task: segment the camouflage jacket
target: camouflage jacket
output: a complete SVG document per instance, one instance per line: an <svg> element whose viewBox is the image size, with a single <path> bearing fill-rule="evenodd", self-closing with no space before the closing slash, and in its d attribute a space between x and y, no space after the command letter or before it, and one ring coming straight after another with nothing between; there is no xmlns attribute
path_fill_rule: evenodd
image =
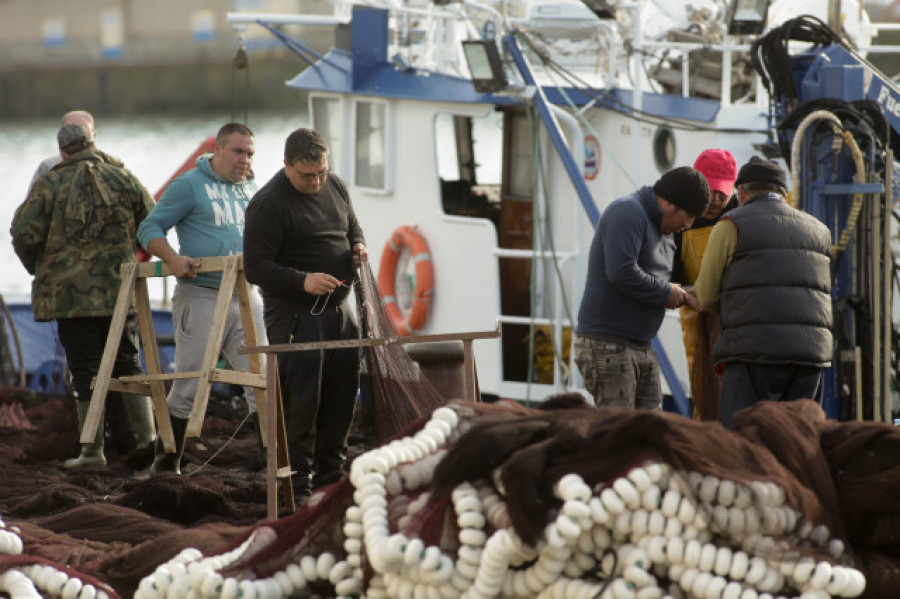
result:
<svg viewBox="0 0 900 599"><path fill-rule="evenodd" d="M120 287L120 264L136 260L136 229L153 207L153 199L137 178L116 159L94 148L88 148L71 156L36 181L25 201L16 211L10 231L14 249L28 272L35 275L32 288L32 304L35 320L46 321L62 318L112 316Z"/></svg>

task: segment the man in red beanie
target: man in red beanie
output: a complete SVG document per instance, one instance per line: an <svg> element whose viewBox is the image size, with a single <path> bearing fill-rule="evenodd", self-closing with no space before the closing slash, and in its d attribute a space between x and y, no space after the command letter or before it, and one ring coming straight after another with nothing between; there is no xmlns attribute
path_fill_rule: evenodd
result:
<svg viewBox="0 0 900 599"><path fill-rule="evenodd" d="M712 228L724 213L737 206L737 199L732 197L737 171L736 159L729 151L722 149L707 149L700 153L693 166L706 177L710 190L710 201L707 210L695 220L691 228L674 236L675 254L672 281L687 286L693 286L697 278ZM699 312L684 304L680 309L681 321L692 396L694 405L693 416L694 420L709 420L718 421L720 417L720 375L716 373L712 359L712 350L719 335L719 320L717 314L710 312Z"/></svg>

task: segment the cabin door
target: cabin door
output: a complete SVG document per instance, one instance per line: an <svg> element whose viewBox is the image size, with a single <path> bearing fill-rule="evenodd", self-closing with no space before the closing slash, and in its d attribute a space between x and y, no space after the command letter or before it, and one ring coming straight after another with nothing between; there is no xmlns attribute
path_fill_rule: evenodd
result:
<svg viewBox="0 0 900 599"><path fill-rule="evenodd" d="M501 184L501 203L499 219L499 246L504 249L531 250L533 246L533 139L531 122L526 112L520 108L504 108L502 177ZM501 293L501 309L504 316L531 317L532 260L527 258L514 258L500 257L499 262ZM503 380L527 382L529 361L529 325L503 323L501 333L503 357Z"/></svg>

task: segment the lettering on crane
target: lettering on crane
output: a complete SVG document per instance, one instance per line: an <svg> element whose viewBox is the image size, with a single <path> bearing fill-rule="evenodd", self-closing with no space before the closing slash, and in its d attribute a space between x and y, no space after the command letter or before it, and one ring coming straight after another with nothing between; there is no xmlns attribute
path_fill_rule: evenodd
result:
<svg viewBox="0 0 900 599"><path fill-rule="evenodd" d="M887 114L900 118L900 101L891 91L887 85L882 85L881 89L879 90L876 102L881 106Z"/></svg>

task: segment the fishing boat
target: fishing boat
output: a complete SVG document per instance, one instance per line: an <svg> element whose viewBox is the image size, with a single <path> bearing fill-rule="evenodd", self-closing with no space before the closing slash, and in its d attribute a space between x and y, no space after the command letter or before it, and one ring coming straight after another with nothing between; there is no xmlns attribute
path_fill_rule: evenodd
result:
<svg viewBox="0 0 900 599"><path fill-rule="evenodd" d="M871 96L890 117L897 88L855 48L870 45L875 29L858 6L845 3L841 22L855 35L843 46L834 38L810 37L808 24L797 42L787 32L764 49L756 46L769 14L784 20L811 5L785 7L786 3L710 2L695 6L594 1L465 2L335 1L332 15L228 14L242 48L251 28L266 28L309 65L286 84L307 100L311 122L330 142L330 167L347 181L386 300L403 335L500 329L500 339L475 343L478 383L483 396L529 402L583 387L569 349L585 278L587 249L607 203L653 181L672 167L690 165L704 148L728 148L741 165L755 153L783 161L793 178L795 202L830 224L837 244L843 231L857 243L882 245L845 251L834 300L843 307L875 273L879 290L866 308L848 308L849 335L838 345L824 400L830 415L848 417L857 413L887 419L891 412L892 266L888 206L882 201L878 239L865 238L848 220L846 206L862 197L889 198L891 162L882 154L865 156L867 187L853 187L853 166L811 168L814 154L828 151L799 138L796 158L788 149L796 128L786 129L799 105L826 96L847 104ZM684 414L690 410L685 354L677 312L670 310L654 343L664 377L665 407ZM289 32L323 26L333 28L335 45L323 55ZM795 73L795 97L785 95L785 73ZM816 42L811 51L790 57L786 48ZM890 150L890 143L879 143L877 153ZM845 152L839 165L853 161ZM879 265L863 264L869 255Z"/></svg>
<svg viewBox="0 0 900 599"><path fill-rule="evenodd" d="M742 1L722 11L695 11L683 24L664 23L662 37L651 37L641 15L647 4L577 3L337 2L333 15L230 15L241 45L249 27L265 27L310 62L289 84L308 100L312 123L330 141L332 168L346 179L366 234L385 305L399 332L415 335L501 329L501 339L475 344L481 394L518 402L450 402L413 427L354 459L348 478L318 492L296 513L235 528L202 530L195 523L246 512L203 496L187 530L150 524L163 532L110 559L111 547L100 547L101 519L121 522L132 505L145 509L154 496L112 489L118 505L88 505L104 512L67 541L89 551L75 566L46 537L0 523L0 540L11 560L0 586L14 596L255 597L351 596L356 597L890 597L898 586L897 503L884 489L895 487L900 430L883 422L891 416L893 267L891 222L900 91L864 54L820 20L807 17L764 31L765 13ZM834 233L835 295L839 331L824 404L829 421L813 401L763 402L749 409L747 430L731 431L664 412L600 411L554 401L581 386L567 350L583 282L587 245L607 203L712 147L728 148L742 162L757 153L781 160L792 175L792 203L822 219ZM673 311L655 343L666 378L671 410L686 413L688 402L679 324ZM322 56L284 32L296 25L334 28L336 46ZM157 477L141 483L147 491L175 484L194 489L196 479ZM236 486L253 478L221 469L213 482ZM154 507L173 520L169 504Z"/></svg>

